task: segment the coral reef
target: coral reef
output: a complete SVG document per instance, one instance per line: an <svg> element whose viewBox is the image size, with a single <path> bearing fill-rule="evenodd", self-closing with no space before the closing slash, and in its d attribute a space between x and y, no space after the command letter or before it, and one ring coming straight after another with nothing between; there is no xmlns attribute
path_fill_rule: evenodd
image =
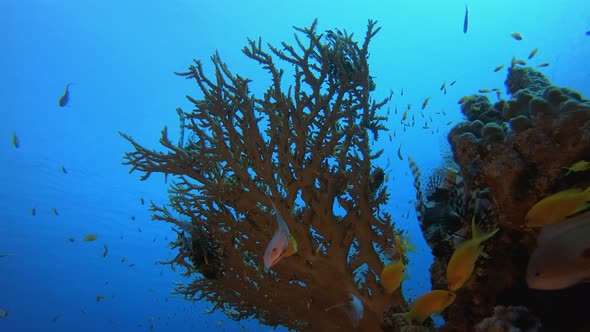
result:
<svg viewBox="0 0 590 332"><path fill-rule="evenodd" d="M192 112L180 112L182 134L179 145L171 143L165 127L160 140L166 151L162 152L145 148L127 135L122 134L133 146L134 151L126 153L124 164L141 173L144 181L154 172L174 176L167 206L151 206L155 218L172 224L179 238L170 244L177 256L164 264L183 266L190 283L178 285L176 292L191 300L207 299L233 319L254 318L270 326L282 325L295 330L352 330L355 326L364 331L382 330L383 313L393 305L407 309L400 290L390 294L385 293L378 280L383 264L381 256L384 250L395 247L394 238L396 234L389 215L379 210L389 199L383 181L384 172L372 163L383 151L372 152L369 142L371 134L375 139L383 128L383 118L375 115L390 98L375 102L370 96L376 85L369 73L368 57L370 41L380 29L370 20L363 43L354 42L351 34L338 30L318 34L316 21L308 28L296 28L295 46L283 42L280 48L269 45L270 53L264 52L261 41L250 40L242 52L270 73L271 84L262 97L254 97L249 88L250 79L233 74L217 54L213 55L214 77L206 76L200 60L178 75L194 81L202 94L202 99L186 96L195 105ZM298 244L298 252L283 259L271 269L265 269L262 257L276 227L275 219L280 212ZM275 62L277 58L294 68L294 81L285 83L282 70ZM183 144L184 130L189 136L188 142Z"/></svg>
<svg viewBox="0 0 590 332"><path fill-rule="evenodd" d="M470 279L457 293L457 301L443 314L447 323L441 331L469 331L485 317L490 316L495 305L523 306L540 319L543 328L549 331L560 330L576 331L589 330L590 326L579 303L584 303L590 294L590 287L585 284L562 290L542 291L529 289L525 281L525 272L529 257L535 246L538 230L523 228L525 214L539 200L561 190L572 188L587 188L590 184L590 172L567 174L564 168L580 160L590 160L590 101L583 99L581 95L569 89L556 87L541 73L526 67L511 67L505 83L512 97L493 104L483 95L475 95L465 98L461 109L468 121L455 126L447 136L457 165L455 183L449 188L440 187L436 191L448 191L450 195L438 194L430 195L441 199L421 203L425 208L423 219L425 237L433 250L435 261L431 268L432 288L444 288L446 267L453 250L453 239L456 235L467 237L472 215L484 230L500 226L500 233L486 243L486 251L491 258L479 260Z"/></svg>
<svg viewBox="0 0 590 332"><path fill-rule="evenodd" d="M513 307L496 306L494 309L494 315L485 319L475 327L477 332L509 331L515 332L519 331L526 332L532 332L541 331L542 327L538 318L533 315L524 307L519 306Z"/></svg>

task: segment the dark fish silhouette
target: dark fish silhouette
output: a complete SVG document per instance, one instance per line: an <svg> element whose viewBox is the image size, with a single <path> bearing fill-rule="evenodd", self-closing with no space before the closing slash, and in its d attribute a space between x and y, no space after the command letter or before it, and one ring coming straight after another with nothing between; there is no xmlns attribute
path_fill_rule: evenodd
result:
<svg viewBox="0 0 590 332"><path fill-rule="evenodd" d="M585 35L590 36L590 30L588 31L586 31Z"/></svg>
<svg viewBox="0 0 590 332"><path fill-rule="evenodd" d="M466 33L467 33L468 29L468 8L466 3L465 6L465 12L464 21L463 32Z"/></svg>
<svg viewBox="0 0 590 332"><path fill-rule="evenodd" d="M73 84L74 83L70 83L66 85L64 94L61 96L58 102L59 106L62 107L66 106L68 104L69 100L69 86Z"/></svg>

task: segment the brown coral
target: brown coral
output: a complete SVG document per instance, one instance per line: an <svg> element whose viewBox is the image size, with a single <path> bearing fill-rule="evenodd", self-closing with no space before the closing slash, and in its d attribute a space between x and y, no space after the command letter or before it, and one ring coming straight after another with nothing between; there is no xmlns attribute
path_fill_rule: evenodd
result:
<svg viewBox="0 0 590 332"><path fill-rule="evenodd" d="M463 112L474 116L470 121L456 126L448 136L456 162L460 167L467 192L486 190L491 196L489 209L493 214L495 223L501 227L501 232L487 243L486 251L492 259L480 261L470 281L458 292L456 302L446 313L447 325L442 330L471 330L475 323L490 314L495 304L512 305L526 304L548 330L577 328L585 324L575 303L588 296L588 288L581 284L573 297L570 290L545 293L528 289L524 280L524 274L530 253L535 245L536 232L522 229L525 213L539 200L553 193L574 186L584 188L590 185L589 175L564 177L563 168L579 160L590 160L590 102L571 90L553 86L541 73L529 68L511 68L506 82L509 92L513 94L510 100L494 105L499 112L497 120L472 111L473 105L464 105ZM441 277L448 255L435 258L432 279L435 284ZM469 226L464 222L465 230Z"/></svg>
<svg viewBox="0 0 590 332"><path fill-rule="evenodd" d="M400 291L390 295L384 293L378 281L378 274L383 268L380 251L393 245L393 227L389 215L378 212L388 197L377 173L372 173L372 162L381 152L372 152L369 143L369 133L376 137L383 128L382 119L375 113L389 100L373 101L369 93L375 88L367 63L369 43L379 30L370 20L364 42L359 44L348 34L339 30L317 34L317 21L309 28L297 28L295 47L283 42L280 49L269 45L270 53L264 52L261 41L250 40L243 52L269 72L272 84L260 99L249 91L249 79L233 74L216 53L212 58L215 71L213 78L206 76L200 60L180 75L194 81L203 95L202 99L187 96L195 108L192 112L180 113L182 126L191 138L187 144L172 145L164 128L160 142L168 151L160 152L144 148L129 136L122 134L133 146L135 151L127 153L125 164L143 173L142 180L157 172L172 175L176 178L170 190L170 208L153 206L154 217L175 225L180 238L174 245L181 255L169 263L185 265L184 254L191 253L192 267L188 267L187 275L193 278L188 285L180 285L177 292L192 300L207 299L234 319L253 317L268 325L281 325L298 330L351 329L356 323L347 316L353 296L361 300L365 310L359 326L362 330L379 331L384 310L393 304L404 304ZM271 200L284 217L299 246L297 254L283 259L269 271L263 267L262 256L276 226ZM283 80L284 71L277 66L276 57L294 67L294 81L287 87ZM333 211L338 205L346 212L338 216Z"/></svg>

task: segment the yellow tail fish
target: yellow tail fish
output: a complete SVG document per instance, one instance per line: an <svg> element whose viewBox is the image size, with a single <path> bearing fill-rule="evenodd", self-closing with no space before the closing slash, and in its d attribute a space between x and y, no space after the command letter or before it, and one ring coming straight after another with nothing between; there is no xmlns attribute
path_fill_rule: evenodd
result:
<svg viewBox="0 0 590 332"><path fill-rule="evenodd" d="M406 313L402 314L408 321L416 321L421 323L433 313L439 314L443 312L449 305L453 303L456 297L456 294L450 291L442 290L433 290L423 295L414 302L410 311Z"/></svg>
<svg viewBox="0 0 590 332"><path fill-rule="evenodd" d="M482 233L475 224L475 215L472 219L472 239L466 241L457 247L450 260L447 267L447 280L448 290L455 291L461 288L470 277L474 268L475 263L483 251L482 243L495 235L499 228L487 233Z"/></svg>
<svg viewBox="0 0 590 332"><path fill-rule="evenodd" d="M590 186L585 190L575 188L562 191L547 197L535 204L528 212L525 217L525 224L530 227L542 227L548 225L557 223L565 219L566 217L590 208L590 204L588 202L590 199Z"/></svg>

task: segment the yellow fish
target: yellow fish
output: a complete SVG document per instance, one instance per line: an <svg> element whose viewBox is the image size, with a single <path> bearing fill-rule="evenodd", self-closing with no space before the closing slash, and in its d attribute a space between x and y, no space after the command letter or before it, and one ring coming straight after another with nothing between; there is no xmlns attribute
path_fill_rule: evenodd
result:
<svg viewBox="0 0 590 332"><path fill-rule="evenodd" d="M590 204L586 202L590 200L590 186L585 190L575 188L562 191L547 197L536 203L528 212L525 217L525 225L532 227L540 227L557 223L563 220L568 216L584 210L590 208Z"/></svg>
<svg viewBox="0 0 590 332"><path fill-rule="evenodd" d="M474 268L474 266L479 256L482 255L483 249L482 243L495 235L499 228L487 233L483 233L475 226L475 215L472 219L472 239L466 241L459 245L454 252L447 266L447 285L449 290L455 291L461 288L470 277Z"/></svg>
<svg viewBox="0 0 590 332"><path fill-rule="evenodd" d="M424 110L428 104L428 103L430 99L430 97L426 97L428 98L425 98L424 103L423 101L422 108L420 109Z"/></svg>
<svg viewBox="0 0 590 332"><path fill-rule="evenodd" d="M590 162L584 161L586 160L582 160L575 163L568 167L563 167L563 169L567 169L569 171L565 174L568 175L572 172L578 172L585 171L589 169L590 169Z"/></svg>
<svg viewBox="0 0 590 332"><path fill-rule="evenodd" d="M433 313L439 314L443 312L449 305L453 303L456 297L456 294L450 291L442 290L433 290L423 295L414 302L410 311L406 313L402 314L408 321L416 321L421 323Z"/></svg>
<svg viewBox="0 0 590 332"><path fill-rule="evenodd" d="M528 57L528 59L532 59L538 51L538 48L535 48L535 49L531 51Z"/></svg>
<svg viewBox="0 0 590 332"><path fill-rule="evenodd" d="M98 237L94 234L89 234L82 239L87 242L95 241L97 238Z"/></svg>
<svg viewBox="0 0 590 332"><path fill-rule="evenodd" d="M402 281L408 277L404 272L406 267L402 261L393 261L385 266L380 276L381 280L381 284L384 288L387 293L392 293L396 291L399 287Z"/></svg>

